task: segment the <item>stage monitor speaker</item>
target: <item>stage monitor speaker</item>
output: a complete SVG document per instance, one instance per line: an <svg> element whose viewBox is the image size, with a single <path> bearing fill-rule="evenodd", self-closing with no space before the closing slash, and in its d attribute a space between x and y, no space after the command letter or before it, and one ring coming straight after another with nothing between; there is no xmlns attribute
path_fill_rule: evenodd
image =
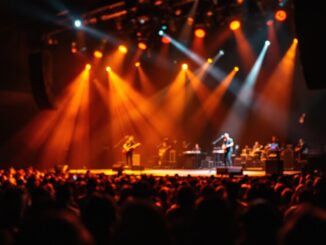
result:
<svg viewBox="0 0 326 245"><path fill-rule="evenodd" d="M134 153L132 159L133 165L135 166L139 166L140 164L140 154L136 153Z"/></svg>
<svg viewBox="0 0 326 245"><path fill-rule="evenodd" d="M124 169L124 165L119 163L117 164L113 164L112 169L113 171L122 172Z"/></svg>
<svg viewBox="0 0 326 245"><path fill-rule="evenodd" d="M45 50L41 50L30 54L29 59L29 74L31 85L33 96L35 101L39 108L44 109L55 109L53 102L52 88L53 80L52 65L52 61L50 52Z"/></svg>
<svg viewBox="0 0 326 245"><path fill-rule="evenodd" d="M320 23L326 23L326 2L323 0L312 1L314 2L299 0L294 0L294 10L296 34L299 41L298 44L301 61L303 67L303 71L307 86L310 89L326 89L326 79L324 75L324 63L323 61L326 55L326 45L325 47L326 40L325 36L326 32L326 26Z"/></svg>
<svg viewBox="0 0 326 245"><path fill-rule="evenodd" d="M243 168L240 166L231 166L227 167L223 166L220 166L216 168L216 174L219 175L229 175L231 177L235 175L243 175Z"/></svg>
<svg viewBox="0 0 326 245"><path fill-rule="evenodd" d="M265 165L265 174L268 175L274 175L272 174L282 175L283 173L283 162L282 160L274 159L276 160L272 159L274 160L266 160Z"/></svg>

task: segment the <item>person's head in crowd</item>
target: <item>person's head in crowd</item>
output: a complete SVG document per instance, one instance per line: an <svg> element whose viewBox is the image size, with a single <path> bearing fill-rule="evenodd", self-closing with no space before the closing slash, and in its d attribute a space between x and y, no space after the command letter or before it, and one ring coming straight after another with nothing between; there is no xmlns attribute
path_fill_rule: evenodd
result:
<svg viewBox="0 0 326 245"><path fill-rule="evenodd" d="M242 228L244 232L242 239L243 244L275 244L276 240L276 234L282 223L282 219L281 215L276 208L267 201L263 199L256 199L250 203L247 209L242 218Z"/></svg>
<svg viewBox="0 0 326 245"><path fill-rule="evenodd" d="M36 215L23 224L19 234L18 233L17 245L23 245L27 244L40 245L64 244L75 245L93 245L93 239L89 232L83 225L80 221L77 216L67 212L61 211L48 210L47 212L42 212L42 214Z"/></svg>
<svg viewBox="0 0 326 245"><path fill-rule="evenodd" d="M81 211L81 216L84 223L89 230L93 236L97 244L105 244L110 242L111 240L114 229L117 219L117 209L115 204L111 197L105 194L99 193L94 193L87 197Z"/></svg>
<svg viewBox="0 0 326 245"><path fill-rule="evenodd" d="M154 244L159 245L170 245L170 239L168 234L167 225L162 212L155 206L148 201L140 200L135 200L126 203L122 208L121 213L121 218L118 224L116 232L114 238L114 244L119 245L126 245L135 244L150 245Z"/></svg>
<svg viewBox="0 0 326 245"><path fill-rule="evenodd" d="M326 228L326 211L322 209L315 207L311 205L305 204L297 208L295 212L287 221L284 225L280 232L278 245L305 244L326 244L326 238L325 234Z"/></svg>

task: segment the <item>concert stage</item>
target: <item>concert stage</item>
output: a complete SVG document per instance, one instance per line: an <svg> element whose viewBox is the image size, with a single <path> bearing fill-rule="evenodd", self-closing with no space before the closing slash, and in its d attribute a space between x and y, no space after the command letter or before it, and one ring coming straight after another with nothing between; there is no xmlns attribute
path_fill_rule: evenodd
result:
<svg viewBox="0 0 326 245"><path fill-rule="evenodd" d="M154 169L146 168L143 170L139 170L123 169L123 173L133 175L142 175L142 174L158 176L165 176L167 175L172 176L174 175L185 176L189 175L194 176L209 176L213 175L222 176L230 176L226 171L223 175L217 174L216 168L202 169ZM103 173L107 175L115 175L118 171L111 169L71 169L69 172L71 173L82 174L89 170L91 173L98 174ZM266 175L265 171L257 168L257 169L244 170L241 175L253 176L257 176L257 177ZM284 171L283 174L288 175L300 174L300 171ZM233 176L241 176L236 174Z"/></svg>

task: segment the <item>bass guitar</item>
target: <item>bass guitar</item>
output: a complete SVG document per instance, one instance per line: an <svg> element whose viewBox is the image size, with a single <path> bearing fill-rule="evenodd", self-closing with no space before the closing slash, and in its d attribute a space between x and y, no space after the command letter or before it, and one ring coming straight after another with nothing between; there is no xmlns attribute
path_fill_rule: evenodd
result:
<svg viewBox="0 0 326 245"><path fill-rule="evenodd" d="M126 153L133 149L135 149L141 145L141 143L134 143L136 144L128 145L124 145L123 148L123 153Z"/></svg>

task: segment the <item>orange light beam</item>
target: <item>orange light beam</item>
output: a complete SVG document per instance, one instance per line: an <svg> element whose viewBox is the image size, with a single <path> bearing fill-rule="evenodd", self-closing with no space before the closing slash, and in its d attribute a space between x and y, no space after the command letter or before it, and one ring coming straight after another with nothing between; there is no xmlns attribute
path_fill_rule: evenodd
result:
<svg viewBox="0 0 326 245"><path fill-rule="evenodd" d="M258 99L257 106L259 110L257 113L261 113L264 117L274 124L276 128L278 128L280 134L286 135L288 128L287 128L289 120L293 86L293 79L295 67L295 63L297 48L297 43L294 41L268 80L260 95Z"/></svg>
<svg viewBox="0 0 326 245"><path fill-rule="evenodd" d="M197 136L200 136L203 130L205 125L212 120L214 114L219 106L224 94L225 94L231 83L237 72L234 68L225 78L214 90L206 99L202 105L196 112L191 119L190 124L191 125L195 125L196 130L194 130Z"/></svg>
<svg viewBox="0 0 326 245"><path fill-rule="evenodd" d="M239 30L234 31L235 38L237 43L237 47L241 57L243 66L246 72L248 72L253 64L254 64L256 58L254 57L256 56L250 44L246 38L242 30L241 29L237 29Z"/></svg>

